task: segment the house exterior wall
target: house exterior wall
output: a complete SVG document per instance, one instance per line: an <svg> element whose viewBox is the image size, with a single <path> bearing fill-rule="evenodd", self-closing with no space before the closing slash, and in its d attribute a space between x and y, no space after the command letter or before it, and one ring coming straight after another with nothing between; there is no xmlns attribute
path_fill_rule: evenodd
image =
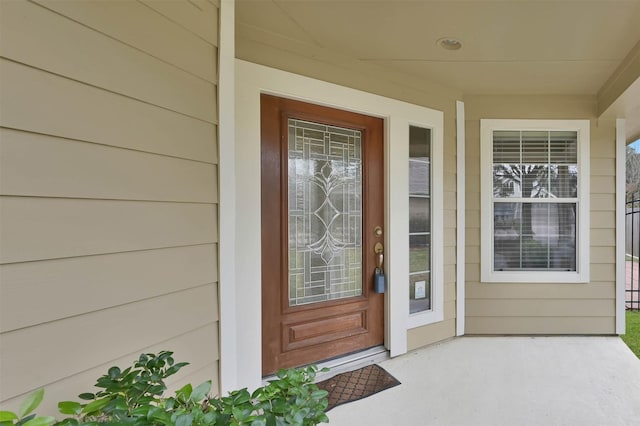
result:
<svg viewBox="0 0 640 426"><path fill-rule="evenodd" d="M57 402L91 390L96 378L113 365L127 366L143 352L174 351L176 359L191 362L168 385L212 379L216 390L219 369L218 272L218 180L217 113L219 1L209 0L163 2L149 1L16 1L0 1L0 255L0 405L15 408L25 394L45 385L46 395L40 413L55 413Z"/></svg>
<svg viewBox="0 0 640 426"><path fill-rule="evenodd" d="M466 334L615 334L615 241L615 120L597 119L597 102L595 97L581 96L466 96L466 202ZM482 283L480 276L480 161L480 119L590 119L590 124L590 283Z"/></svg>
<svg viewBox="0 0 640 426"><path fill-rule="evenodd" d="M461 98L460 92L422 80L378 69L375 65L365 66L345 57L335 56L324 51L312 52L307 50L297 51L295 45L288 51L276 49L259 42L259 35L246 34L245 29L239 29L239 35L236 39L236 54L237 58L344 86L438 110L444 112L444 205L440 206L444 211L444 320L433 324L409 329L407 333L407 348L410 350L452 337L456 335L456 130L455 123L456 111L455 100Z"/></svg>

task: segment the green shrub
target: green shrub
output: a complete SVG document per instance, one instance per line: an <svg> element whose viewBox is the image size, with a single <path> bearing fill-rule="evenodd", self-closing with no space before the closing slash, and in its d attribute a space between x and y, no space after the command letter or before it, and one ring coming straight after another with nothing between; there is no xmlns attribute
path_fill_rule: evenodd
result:
<svg viewBox="0 0 640 426"><path fill-rule="evenodd" d="M33 412L40 404L44 395L44 389L40 389L31 393L22 403L17 413L9 411L0 411L0 426L18 425L19 426L48 426L56 422L55 417L39 417Z"/></svg>
<svg viewBox="0 0 640 426"><path fill-rule="evenodd" d="M21 426L94 426L128 425L139 426L202 426L206 425L233 426L282 426L287 425L306 426L328 421L325 411L328 405L327 392L320 389L313 383L318 369L314 366L298 369L280 370L274 380L250 394L246 388L232 392L226 397L210 397L211 382L207 381L194 388L189 384L182 387L171 397L163 397L166 390L165 379L178 371L188 363L175 363L172 352L163 351L158 354L142 354L132 367L122 370L118 367L111 367L106 374L98 378L95 386L101 390L95 393L83 393L78 396L84 402L64 401L58 404L59 411L68 417L58 421L53 417L37 417L33 412L43 400L44 388L32 393L22 404L18 413L0 410L0 426L16 425Z"/></svg>
<svg viewBox="0 0 640 426"><path fill-rule="evenodd" d="M101 389L98 393L84 393L79 395L80 399L87 402L64 401L57 404L61 413L71 416L55 424L62 426L101 426L120 425L151 426L160 425L183 426L218 425L224 426L249 425L253 426L312 425L328 421L325 411L328 403L326 391L321 390L313 383L318 369L314 366L298 369L281 370L275 379L251 393L246 389L231 392L227 397L210 397L211 382L207 381L194 388L189 383L180 389L171 397L163 397L166 386L163 380L179 371L186 363L175 363L171 352L164 351L157 354L142 354L132 367L122 370L117 367L111 367L106 374L99 378L95 386Z"/></svg>

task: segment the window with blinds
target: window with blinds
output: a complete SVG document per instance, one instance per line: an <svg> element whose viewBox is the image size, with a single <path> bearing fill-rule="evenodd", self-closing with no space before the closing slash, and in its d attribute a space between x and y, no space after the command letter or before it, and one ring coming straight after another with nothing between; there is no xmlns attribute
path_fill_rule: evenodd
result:
<svg viewBox="0 0 640 426"><path fill-rule="evenodd" d="M481 120L482 206L482 281L516 282L557 281L583 282L588 273L588 147L589 122L585 120Z"/></svg>
<svg viewBox="0 0 640 426"><path fill-rule="evenodd" d="M576 220L578 169L577 162L577 131L493 131L493 172L494 270L553 270L576 271Z"/></svg>

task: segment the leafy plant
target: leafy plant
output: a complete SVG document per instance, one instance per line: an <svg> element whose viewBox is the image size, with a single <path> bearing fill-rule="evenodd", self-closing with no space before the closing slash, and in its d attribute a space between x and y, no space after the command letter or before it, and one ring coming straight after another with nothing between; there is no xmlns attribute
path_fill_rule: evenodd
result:
<svg viewBox="0 0 640 426"><path fill-rule="evenodd" d="M96 387L102 389L96 393L83 393L78 397L86 402L63 401L57 404L61 413L71 416L55 424L61 426L95 426L122 425L145 426L165 425L174 426L202 426L209 425L232 426L248 425L255 426L280 426L285 425L306 426L328 421L325 411L328 405L327 392L319 389L313 382L318 371L315 366L278 371L276 379L250 393L246 388L232 392L226 397L210 397L211 382L207 381L194 388L189 384L182 387L171 397L163 397L166 386L163 380L179 371L186 363L175 363L171 352L164 351L157 354L142 354L132 367L122 370L117 367L111 367L108 372L97 380Z"/></svg>
<svg viewBox="0 0 640 426"><path fill-rule="evenodd" d="M64 420L58 424L66 426L79 425L91 425L96 422L108 424L154 424L139 421L143 418L139 412L143 407L162 406L162 396L166 388L164 380L177 372L188 363L175 363L171 352L163 351L157 355L149 353L140 355L134 366L123 370L115 366L110 368L106 374L99 377L95 386L103 390L96 393L81 393L78 398L91 402L83 403L71 401L63 401L57 405L62 414L72 415L77 417Z"/></svg>
<svg viewBox="0 0 640 426"><path fill-rule="evenodd" d="M33 412L40 404L44 395L44 390L42 388L31 393L27 397L22 403L17 413L9 411L0 411L0 426L18 425L19 426L48 426L56 422L55 417L41 416L37 416Z"/></svg>
<svg viewBox="0 0 640 426"><path fill-rule="evenodd" d="M252 396L254 410L257 414L252 421L251 425L314 425L328 421L325 411L328 405L327 391L321 390L314 384L317 369L314 365L301 369L280 370L277 374L277 379L271 380L268 385L257 389Z"/></svg>

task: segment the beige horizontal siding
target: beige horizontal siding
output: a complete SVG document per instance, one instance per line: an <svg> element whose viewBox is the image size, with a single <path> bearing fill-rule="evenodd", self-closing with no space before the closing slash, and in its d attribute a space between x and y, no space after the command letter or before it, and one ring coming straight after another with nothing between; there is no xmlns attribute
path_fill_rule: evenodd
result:
<svg viewBox="0 0 640 426"><path fill-rule="evenodd" d="M448 319L443 321L426 326L408 330L407 337L407 349L410 351L426 345L432 344L455 336L456 332L456 319Z"/></svg>
<svg viewBox="0 0 640 426"><path fill-rule="evenodd" d="M0 25L3 39L12 41L0 43L0 55L18 62L27 63L31 66L137 99L207 121L215 120L217 115L215 97L216 85L151 56L146 53L60 15L52 13L43 7L23 0L7 1L0 16ZM180 4L172 1L153 3L166 4ZM197 10L192 5L187 7ZM23 31L26 26L30 31ZM111 60L104 61L105 56ZM74 44L67 41L74 40Z"/></svg>
<svg viewBox="0 0 640 426"><path fill-rule="evenodd" d="M591 211L590 218L591 229L611 229L614 225L615 211L609 209L609 206L594 206ZM607 209L606 211L602 210L596 210L599 209Z"/></svg>
<svg viewBox="0 0 640 426"><path fill-rule="evenodd" d="M481 299L498 300L503 299L520 301L517 299L536 300L552 300L554 303L564 299L574 299L576 296L576 284L561 284L539 283L534 286L526 285L516 285L509 283L495 283L487 284L478 282L478 280L472 281L467 277L466 296L471 299ZM580 289L580 297L583 299L610 299L613 290L615 286L610 280L603 282L598 282L594 280L592 284L583 289Z"/></svg>
<svg viewBox="0 0 640 426"><path fill-rule="evenodd" d="M217 281L217 268L210 260L217 258L217 246L213 244L201 245L61 259L0 265L0 274L4 283L0 287L0 333L138 301L181 291ZM20 307L20 315L14 315L12 305L21 300L30 300ZM73 297L59 297L66 294Z"/></svg>
<svg viewBox="0 0 640 426"><path fill-rule="evenodd" d="M478 133L480 128L479 119L582 119L586 117L595 117L597 113L597 100L595 96L581 95L532 95L528 96L508 95L466 95L464 99L465 105L465 115L467 122L476 124ZM470 134L467 129L467 137Z"/></svg>
<svg viewBox="0 0 640 426"><path fill-rule="evenodd" d="M444 234L444 241L445 245L455 245L456 239L456 232L455 228L446 228L443 230Z"/></svg>
<svg viewBox="0 0 640 426"><path fill-rule="evenodd" d="M93 387L97 378L107 372L108 368L115 365L122 368L133 364L138 358L141 353L156 353L169 348L174 348L174 356L177 362L187 361L191 363L182 368L179 373L171 377L167 382L168 388L173 389L178 388L181 383L190 382L188 377L194 377L193 383L198 383L208 379L218 380L218 371L211 371L209 376L201 377L203 365L207 370L211 365L212 360L211 355L219 353L218 344L218 328L216 324L208 324L189 331L151 346L132 348L130 352L109 361L51 383L47 385L45 397L41 405L38 409L38 413L58 413L56 395L67 400L77 400L77 394L84 392L94 392L98 389ZM3 402L3 408L7 406L19 406L30 390ZM203 373L209 373L206 369Z"/></svg>
<svg viewBox="0 0 640 426"><path fill-rule="evenodd" d="M199 36L214 46L218 46L218 32L217 9L214 5L206 1L194 2L187 0L159 1L154 0L141 0L143 4L155 10L172 21L178 24L185 29Z"/></svg>
<svg viewBox="0 0 640 426"><path fill-rule="evenodd" d="M615 269L615 264L607 263L609 264L592 264L590 272L592 282L605 282L614 283L616 274Z"/></svg>
<svg viewBox="0 0 640 426"><path fill-rule="evenodd" d="M449 302L455 302L456 298L456 290L455 281L447 281L445 277L445 279L446 283L444 287L444 300L445 304ZM449 305L454 307L453 311L455 314L455 305Z"/></svg>
<svg viewBox="0 0 640 426"><path fill-rule="evenodd" d="M456 270L456 266L453 264L449 264L444 266L444 276L445 282L454 287L454 291L455 290Z"/></svg>
<svg viewBox="0 0 640 426"><path fill-rule="evenodd" d="M448 191L444 192L443 208L447 210L454 211L455 211L456 207L456 192Z"/></svg>
<svg viewBox="0 0 640 426"><path fill-rule="evenodd" d="M444 305L444 321L451 320L455 320L456 316L456 303L455 299L451 300L445 300ZM455 296L455 293L452 294Z"/></svg>
<svg viewBox="0 0 640 426"><path fill-rule="evenodd" d="M590 181L590 189L592 193L605 194L609 192L612 185L615 186L615 176L598 176L592 174ZM615 205L610 206L615 210Z"/></svg>
<svg viewBox="0 0 640 426"><path fill-rule="evenodd" d="M214 46L184 27L176 24L166 17L144 4L136 1L124 1L98 0L89 1L59 0L33 0L37 3L49 9L121 42L132 46L152 56L174 65L206 80L215 83L217 76L217 60ZM214 11L210 16L211 21L218 20Z"/></svg>
<svg viewBox="0 0 640 426"><path fill-rule="evenodd" d="M526 96L473 96L464 102L467 108L466 143L467 172L466 181L467 220L465 328L467 334L613 334L615 329L615 127L612 120L594 120L592 115L593 101L590 97ZM479 121L483 118L591 119L590 162L590 283L480 283L480 255L482 248L480 237L480 146Z"/></svg>
<svg viewBox="0 0 640 426"><path fill-rule="evenodd" d="M26 391L43 383L51 383L119 357L135 348L142 348L217 321L217 285L206 285L177 293L89 313L79 318L73 317L51 322L38 326L2 334L3 343L0 350L2 355L1 374L4 384L0 390L0 400ZM47 362L42 362L42 350L49 352L53 347L58 348L57 353L64 356L47 357ZM176 319L189 316L189 321L180 321Z"/></svg>
<svg viewBox="0 0 640 426"><path fill-rule="evenodd" d="M615 327L615 317L596 317L592 316L578 317L512 317L508 318L500 317L483 316L481 317L467 317L465 323L466 333L472 335L517 335L528 334L551 335L564 335L579 334L583 335L604 334L612 334Z"/></svg>
<svg viewBox="0 0 640 426"><path fill-rule="evenodd" d="M610 141L615 141L615 122L611 119L599 119L597 125L598 126L591 125L591 135L592 143L590 147L591 152L592 164L594 159L611 159L615 160L615 156L616 152L615 147L615 143L610 143ZM611 171L610 174L614 175L615 171Z"/></svg>
<svg viewBox="0 0 640 426"><path fill-rule="evenodd" d="M217 165L66 139L0 128L0 150L4 164L0 172L0 195L24 195L44 197L92 198L109 199L170 201L205 203L217 203Z"/></svg>
<svg viewBox="0 0 640 426"><path fill-rule="evenodd" d="M615 247L604 247L596 246L597 242L591 245L592 264L615 264Z"/></svg>
<svg viewBox="0 0 640 426"><path fill-rule="evenodd" d="M0 231L3 236L0 242L0 263L12 263L147 249L212 243L217 241L217 210L214 204L202 204L72 199L17 197L3 197L0 201Z"/></svg>
<svg viewBox="0 0 640 426"><path fill-rule="evenodd" d="M75 398L78 393L91 390L96 378L113 365L127 366L143 352L174 351L176 359L192 363L168 382L175 388L189 380L213 380L215 394L219 386L218 251L218 147L217 142L218 4L203 0L164 2L116 1L15 1L0 1L0 205L0 360L0 406L15 409L25 394L44 385L47 395L39 414L55 414L57 401Z"/></svg>
<svg viewBox="0 0 640 426"><path fill-rule="evenodd" d="M604 194L598 194L592 193L590 197L590 205L592 211L604 210L609 211L615 209L615 194L608 193Z"/></svg>
<svg viewBox="0 0 640 426"><path fill-rule="evenodd" d="M520 295L520 299L477 299L467 306L466 313L467 317L476 317L490 314L495 317L504 317L507 322L512 317L583 317L587 316L604 317L615 315L615 304L613 299L552 299L548 298L540 299L528 298L524 299Z"/></svg>
<svg viewBox="0 0 640 426"><path fill-rule="evenodd" d="M480 263L481 254L480 251L481 251L480 247L467 245L465 249L465 257L468 263Z"/></svg>
<svg viewBox="0 0 640 426"><path fill-rule="evenodd" d="M591 160L591 172L590 170L592 176L615 176L615 159L611 158L596 158Z"/></svg>
<svg viewBox="0 0 640 426"><path fill-rule="evenodd" d="M2 126L16 129L162 154L214 163L217 159L216 146L210 142L215 139L216 125L189 117L72 80L6 60L0 60L0 73L4 80L12 83L0 85L0 109L2 113Z"/></svg>
<svg viewBox="0 0 640 426"><path fill-rule="evenodd" d="M481 273L480 272L480 264L468 264L465 268L465 287L467 288L471 285L475 285L475 283L479 282ZM466 288L465 293L466 295Z"/></svg>

